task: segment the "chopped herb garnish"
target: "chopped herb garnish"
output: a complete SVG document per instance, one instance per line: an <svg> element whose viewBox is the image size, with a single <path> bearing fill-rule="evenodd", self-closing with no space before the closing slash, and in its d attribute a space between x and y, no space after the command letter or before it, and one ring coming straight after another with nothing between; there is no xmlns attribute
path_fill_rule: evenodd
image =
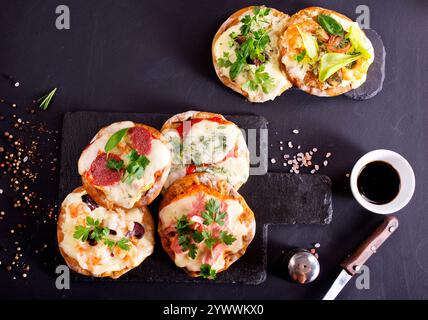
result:
<svg viewBox="0 0 428 320"><path fill-rule="evenodd" d="M231 245L236 239L232 234L228 233L225 231L221 231L219 235L219 239L224 243L227 245Z"/></svg>
<svg viewBox="0 0 428 320"><path fill-rule="evenodd" d="M129 128L125 128L116 132L110 137L105 146L105 152L107 153L114 149L119 143L125 135L127 132Z"/></svg>
<svg viewBox="0 0 428 320"><path fill-rule="evenodd" d="M199 231L190 227L194 224L185 214L177 220L176 226L176 230L178 238L178 243L183 251L187 251L187 255L193 259L195 259L198 251L197 243L204 243L208 249L211 251L216 243L223 243L230 246L236 239L234 236L226 231L221 231L218 237L213 236L212 232L206 229ZM208 225L213 223L217 223L220 225L224 225L224 220L227 212L220 212L220 206L219 201L213 198L207 201L205 205L206 211L201 213L204 219L204 225Z"/></svg>
<svg viewBox="0 0 428 320"><path fill-rule="evenodd" d="M190 227L191 224L188 219L187 216L183 215L177 222L176 228L178 236L179 235L183 235L187 233L191 230Z"/></svg>
<svg viewBox="0 0 428 320"><path fill-rule="evenodd" d="M107 168L110 168L108 169L119 171L124 168L124 161L122 160L117 160L113 158L109 158L107 162Z"/></svg>
<svg viewBox="0 0 428 320"><path fill-rule="evenodd" d="M206 264L202 264L200 268L200 276L204 278L214 280L216 277L216 270L215 270L210 266L212 265Z"/></svg>
<svg viewBox="0 0 428 320"><path fill-rule="evenodd" d="M204 242L211 251L214 245L218 240L217 238L213 238L211 233L209 231L205 230L202 233L205 239L205 242Z"/></svg>
<svg viewBox="0 0 428 320"><path fill-rule="evenodd" d="M129 244L130 240L128 238L124 237L122 238L116 242L116 246L117 246L121 249L127 251L130 249L130 245Z"/></svg>
<svg viewBox="0 0 428 320"><path fill-rule="evenodd" d="M271 9L267 8L263 8L256 6L253 10L253 15L245 15L241 20L242 25L240 29L240 35L235 34L231 34L231 36L238 44L235 50L236 58L235 62L231 62L229 58L229 53L224 53L224 57L217 60L220 67L230 68L229 71L229 75L232 81L236 79L239 74L244 71L251 73L249 66L249 64L259 66L264 63L265 63L268 58L266 51L266 47L270 42L270 38L266 29L261 26L259 22L267 23L264 17L268 15ZM253 79L246 83L246 87L253 91L257 90L260 86L265 93L271 89L272 85L272 81L266 72L259 71L259 73L263 73L263 75L252 75Z"/></svg>
<svg viewBox="0 0 428 320"><path fill-rule="evenodd" d="M195 259L197 254L198 249L197 248L195 244L193 243L189 245L189 249L188 256L193 259Z"/></svg>
<svg viewBox="0 0 428 320"><path fill-rule="evenodd" d="M86 216L86 227L81 225L75 227L75 230L73 236L75 239L79 239L83 242L85 242L89 239L95 241L95 244L100 241L101 241L111 249L115 246L118 246L120 249L128 251L130 248L129 239L125 237L120 239L118 242L106 237L110 234L110 229L106 227L101 227L99 219L95 220L91 216Z"/></svg>
<svg viewBox="0 0 428 320"><path fill-rule="evenodd" d="M128 155L128 158L130 161L126 168L126 174L123 176L122 181L126 182L129 184L135 179L141 179L147 166L149 165L150 161L145 155L138 155L137 151L133 149Z"/></svg>
<svg viewBox="0 0 428 320"><path fill-rule="evenodd" d="M52 90L47 94L43 96L37 100L37 103L39 103L39 107L43 110L46 110L48 107L51 101L57 90L57 88L55 88Z"/></svg>
<svg viewBox="0 0 428 320"><path fill-rule="evenodd" d="M220 205L219 201L213 198L209 199L205 205L206 212L204 210L201 214L204 219L204 223L205 225L209 225L215 222L221 226L225 225L224 224L224 219L226 215L226 212L220 212Z"/></svg>
<svg viewBox="0 0 428 320"><path fill-rule="evenodd" d="M253 78L245 82L243 86L245 88L247 88L252 91L256 91L259 87L261 87L263 92L267 93L271 90L274 85L272 78L271 78L267 72L265 72L265 65L260 65L262 66L258 67L252 76Z"/></svg>
<svg viewBox="0 0 428 320"><path fill-rule="evenodd" d="M203 241L204 240L204 236L203 235L200 231L196 230L195 229L192 233L192 237L195 242L199 243Z"/></svg>
<svg viewBox="0 0 428 320"><path fill-rule="evenodd" d="M183 215L177 222L176 226L176 230L178 235L178 242L181 247L183 251L188 251L188 256L193 259L195 259L198 250L196 246L192 241L192 240L198 243L202 241L203 237L201 233L196 230L192 230L190 227L193 223L189 220L187 216Z"/></svg>
<svg viewBox="0 0 428 320"><path fill-rule="evenodd" d="M227 68L231 66L232 64L232 63L229 59L229 52L224 52L223 57L218 59L218 63L219 67L222 67Z"/></svg>

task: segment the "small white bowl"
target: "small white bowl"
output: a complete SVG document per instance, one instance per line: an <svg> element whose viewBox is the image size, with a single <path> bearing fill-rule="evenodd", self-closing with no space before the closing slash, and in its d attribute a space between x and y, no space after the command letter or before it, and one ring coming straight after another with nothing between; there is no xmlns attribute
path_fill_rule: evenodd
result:
<svg viewBox="0 0 428 320"><path fill-rule="evenodd" d="M379 149L370 152L361 157L354 166L351 173L350 182L351 189L354 197L359 203L362 206L369 211L380 214L390 214L401 210L412 198L415 188L415 176L412 168L406 159L397 153L389 150ZM400 189L398 194L391 202L384 204L375 204L368 201L362 196L357 187L357 179L361 171L365 166L374 161L384 161L391 165L398 173L400 177Z"/></svg>

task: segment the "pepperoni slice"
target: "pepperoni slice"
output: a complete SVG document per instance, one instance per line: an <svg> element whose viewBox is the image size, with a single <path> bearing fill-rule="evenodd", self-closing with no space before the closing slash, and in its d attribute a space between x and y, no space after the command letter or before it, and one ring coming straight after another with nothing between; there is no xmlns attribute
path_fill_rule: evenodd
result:
<svg viewBox="0 0 428 320"><path fill-rule="evenodd" d="M148 130L143 127L139 126L137 126L129 129L127 134L133 147L135 148L140 155L144 155L148 154L151 150L151 141L152 139L151 134Z"/></svg>
<svg viewBox="0 0 428 320"><path fill-rule="evenodd" d="M108 159L106 153L100 153L97 157L92 163L90 168L90 172L92 176L94 184L100 186L107 186L112 185L120 181L122 173L121 171L114 170L107 168L107 160L112 158L118 161L122 160L118 156L113 154L109 154Z"/></svg>

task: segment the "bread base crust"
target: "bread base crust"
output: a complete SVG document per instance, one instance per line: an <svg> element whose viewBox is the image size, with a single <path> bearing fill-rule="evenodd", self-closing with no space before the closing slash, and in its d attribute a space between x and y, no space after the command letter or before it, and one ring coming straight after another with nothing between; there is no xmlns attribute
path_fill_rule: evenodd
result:
<svg viewBox="0 0 428 320"><path fill-rule="evenodd" d="M253 212L248 206L243 197L229 184L225 180L220 180L210 174L204 173L196 173L184 177L176 181L170 186L165 194L159 207L159 212L165 207L171 203L181 198L186 197L189 193L202 191L208 194L219 197L227 197L239 201L244 210L243 209L242 221L246 221L255 224L255 217ZM217 271L217 273L227 270L231 264L245 254L246 250L253 239L255 234L255 227L252 233L244 236L243 241L244 245L241 250L236 253L232 253L228 252L225 256L225 267ZM172 260L175 261L175 254L171 249L171 242L169 237L162 231L165 231L159 218L158 230L160 237L162 246ZM183 269L190 277L200 277L200 271L191 271L184 267Z"/></svg>

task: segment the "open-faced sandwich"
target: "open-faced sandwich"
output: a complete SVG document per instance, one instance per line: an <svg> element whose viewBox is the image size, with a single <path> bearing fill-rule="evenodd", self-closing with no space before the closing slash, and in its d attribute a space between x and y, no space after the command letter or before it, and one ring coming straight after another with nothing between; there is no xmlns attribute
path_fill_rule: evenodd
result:
<svg viewBox="0 0 428 320"><path fill-rule="evenodd" d="M62 204L57 227L57 235L60 251L68 266L73 270L84 275L116 278L141 264L145 258L152 254L154 246L154 229L153 220L146 206L126 210L118 208L110 210L98 205L83 188L79 187L67 196Z"/></svg>
<svg viewBox="0 0 428 320"><path fill-rule="evenodd" d="M149 204L158 196L169 173L171 162L171 155L169 149L160 132L151 127L129 121L114 123L101 129L82 153L78 162L78 169L83 181L83 186L95 201L106 208L117 206L127 209Z"/></svg>
<svg viewBox="0 0 428 320"><path fill-rule="evenodd" d="M212 57L215 70L220 80L227 86L246 97L250 102L264 102L273 99L292 86L287 77L281 61L279 46L279 39L286 27L289 16L279 11L262 6L252 6L240 10L231 15L221 26L214 38L212 45Z"/></svg>
<svg viewBox="0 0 428 320"><path fill-rule="evenodd" d="M159 222L158 229L163 247L168 254L178 267L183 268L190 276L195 277L199 276L211 279L215 278L216 274L227 269L234 262L244 254L255 233L255 219L254 214L243 199L230 184L207 173L199 173L186 176L169 187L160 205L159 212Z"/></svg>
<svg viewBox="0 0 428 320"><path fill-rule="evenodd" d="M333 11L317 7L310 7L300 11L291 17L281 39L281 48L282 62L292 83L299 88L311 94L319 96L336 96L361 86L365 81L369 67L374 59L374 50L370 41L357 23L343 15Z"/></svg>
<svg viewBox="0 0 428 320"><path fill-rule="evenodd" d="M226 180L237 189L248 180L250 166L249 161L249 152L243 135L240 129L234 123L227 120L221 115L207 112L189 111L171 117L163 126L161 131L167 142L171 151L173 160L170 173L165 184L165 189L176 180L188 174L199 172L207 172L212 174L221 179Z"/></svg>

